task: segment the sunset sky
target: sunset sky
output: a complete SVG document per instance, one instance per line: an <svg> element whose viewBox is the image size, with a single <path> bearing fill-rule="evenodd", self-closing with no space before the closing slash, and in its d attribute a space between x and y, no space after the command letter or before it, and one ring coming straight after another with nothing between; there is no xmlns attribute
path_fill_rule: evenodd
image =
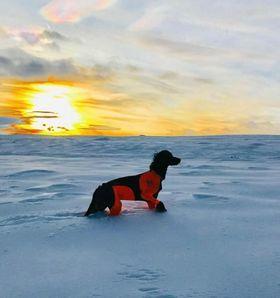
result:
<svg viewBox="0 0 280 298"><path fill-rule="evenodd" d="M0 134L88 135L202 135L225 134L280 134L280 33L280 0L249 0L245 1L231 0L140 0L11 0L0 2Z"/></svg>

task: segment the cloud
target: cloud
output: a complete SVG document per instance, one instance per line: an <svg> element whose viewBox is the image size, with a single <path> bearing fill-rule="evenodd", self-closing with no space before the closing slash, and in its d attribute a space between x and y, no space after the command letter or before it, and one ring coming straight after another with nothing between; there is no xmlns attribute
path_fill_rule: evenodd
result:
<svg viewBox="0 0 280 298"><path fill-rule="evenodd" d="M0 57L0 66L4 67L8 67L12 66L12 61L8 58L1 56Z"/></svg>
<svg viewBox="0 0 280 298"><path fill-rule="evenodd" d="M129 26L128 29L132 31L147 31L157 27L162 23L167 16L168 14L168 8L163 6L158 6L160 7L150 7L145 11L143 15Z"/></svg>
<svg viewBox="0 0 280 298"><path fill-rule="evenodd" d="M68 23L66 22L73 23L78 22L82 19L91 15L92 13L106 9L113 5L117 0L78 0L80 1L72 0L53 0L46 5L40 11L43 17L48 20L55 23Z"/></svg>
<svg viewBox="0 0 280 298"><path fill-rule="evenodd" d="M9 125L14 123L18 123L19 121L18 119L9 117L0 117L0 127L4 125Z"/></svg>
<svg viewBox="0 0 280 298"><path fill-rule="evenodd" d="M193 59L195 58L199 59L204 58L208 58L215 55L220 54L218 55L226 54L225 50L199 45L193 43L187 42L173 41L169 39L159 37L151 36L143 36L139 38L140 44L151 49L163 51L172 54L185 57L186 58L188 57Z"/></svg>
<svg viewBox="0 0 280 298"><path fill-rule="evenodd" d="M56 52L60 51L60 45L59 47L58 43L54 42L50 42L52 43L48 43L44 46L47 48L54 51L58 51Z"/></svg>
<svg viewBox="0 0 280 298"><path fill-rule="evenodd" d="M96 130L97 131L113 131L120 130L120 128L110 126L106 125L90 125L89 128L92 129Z"/></svg>
<svg viewBox="0 0 280 298"><path fill-rule="evenodd" d="M72 41L69 38L56 31L52 30L47 30L43 28L39 27L18 28L14 27L7 27L2 29L5 34L4 36L2 33L2 37L9 38L14 40L18 42L22 42L30 46L39 46L42 48L47 48L52 50L59 51L60 49L60 43ZM1 31L0 36L1 38Z"/></svg>
<svg viewBox="0 0 280 298"><path fill-rule="evenodd" d="M40 35L35 32L27 31L19 31L19 32L18 36L28 43L28 44L33 45L38 43L40 39Z"/></svg>
<svg viewBox="0 0 280 298"><path fill-rule="evenodd" d="M55 115L46 116L36 115L34 116L25 117L24 119L56 119L59 117Z"/></svg>
<svg viewBox="0 0 280 298"><path fill-rule="evenodd" d="M68 75L72 75L78 73L78 69L74 64L72 60L68 59L53 60L53 61L48 60L31 55L19 49L13 48L4 51L0 51L0 76L7 77L20 77L27 78L38 77L42 77L52 75L61 76Z"/></svg>
<svg viewBox="0 0 280 298"><path fill-rule="evenodd" d="M155 53L159 54L158 56L162 59L166 59L167 62L173 58L183 61L192 62L194 66L198 66L203 67L198 71L203 73L203 70L211 68L214 72L218 71L221 77L223 71L229 72L233 75L237 73L240 77L240 72L244 73L246 69L251 70L253 74L257 74L258 67L263 72L266 67L271 67L271 65L274 61L273 54L267 53L264 55L260 55L252 51L246 51L242 49L228 48L217 45L218 46L209 46L202 43L179 41L167 38L159 37L149 34L150 35L145 34L133 39L135 43Z"/></svg>
<svg viewBox="0 0 280 298"><path fill-rule="evenodd" d="M12 125L20 123L21 121L18 119L10 117L1 117L0 115L0 134L6 134L6 130Z"/></svg>
<svg viewBox="0 0 280 298"><path fill-rule="evenodd" d="M8 36L7 35L6 32L4 28L0 27L0 38L4 38Z"/></svg>
<svg viewBox="0 0 280 298"><path fill-rule="evenodd" d="M252 120L249 120L242 122L242 125L246 128L251 131L257 132L272 131L276 128L274 124L270 121L256 120L250 119Z"/></svg>
<svg viewBox="0 0 280 298"><path fill-rule="evenodd" d="M68 38L60 33L56 31L50 30L45 30L40 34L41 38L44 38L52 41L55 40L59 40L63 41L68 40Z"/></svg>
<svg viewBox="0 0 280 298"><path fill-rule="evenodd" d="M23 50L16 47L13 47L0 50L0 78L16 78L32 80L40 80L50 76L59 79L67 77L75 80L76 81L88 81L96 83L106 82L113 83L113 81L118 75L118 70L120 70L120 66L116 66L112 63L100 64L98 63L91 66L83 66L77 63L72 59L54 59L52 60L46 59L30 54ZM130 67L124 66L122 68L130 71ZM55 47L55 44L51 45Z"/></svg>
<svg viewBox="0 0 280 298"><path fill-rule="evenodd" d="M10 46L12 44L20 48L28 51L42 54L47 57L50 56L59 55L61 51L64 47L66 43L74 43L69 46L74 46L72 45L81 42L77 39L72 39L56 31L52 30L47 30L41 27L34 27L30 26L25 28L11 27L6 27L0 28L0 39L5 39L6 43Z"/></svg>

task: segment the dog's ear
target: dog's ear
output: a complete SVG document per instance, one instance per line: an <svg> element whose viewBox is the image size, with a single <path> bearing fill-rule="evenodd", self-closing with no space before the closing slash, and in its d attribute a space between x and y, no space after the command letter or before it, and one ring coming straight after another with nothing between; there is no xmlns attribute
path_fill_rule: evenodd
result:
<svg viewBox="0 0 280 298"><path fill-rule="evenodd" d="M169 151L165 150L161 150L163 151L157 152L155 153L153 158L153 162L154 164L163 165L168 165L169 163L169 161L172 156L172 155Z"/></svg>
<svg viewBox="0 0 280 298"><path fill-rule="evenodd" d="M160 153L161 152L155 152L153 156L153 159L150 165L150 170L153 170L158 171L159 167L160 169L162 164Z"/></svg>
<svg viewBox="0 0 280 298"><path fill-rule="evenodd" d="M158 152L155 152L153 155L153 160L154 162L158 154Z"/></svg>
<svg viewBox="0 0 280 298"><path fill-rule="evenodd" d="M155 152L153 156L153 158L152 162L154 163L158 163L160 159L160 157L159 152Z"/></svg>

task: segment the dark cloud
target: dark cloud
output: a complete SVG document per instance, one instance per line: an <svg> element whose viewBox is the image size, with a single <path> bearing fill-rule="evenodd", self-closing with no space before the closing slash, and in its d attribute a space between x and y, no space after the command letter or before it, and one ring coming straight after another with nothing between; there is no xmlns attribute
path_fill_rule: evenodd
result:
<svg viewBox="0 0 280 298"><path fill-rule="evenodd" d="M171 82L181 83L181 85L185 85L188 83L190 84L194 82L197 83L205 85L206 84L214 84L214 80L210 79L211 78L193 76L187 75L182 75L176 72L172 71L166 71L159 75L159 79L166 81ZM178 88L177 86L174 88Z"/></svg>
<svg viewBox="0 0 280 298"><path fill-rule="evenodd" d="M46 44L45 43L45 47L51 50L59 52L57 51L60 51L60 45L59 47L58 43L54 42L51 42Z"/></svg>
<svg viewBox="0 0 280 298"><path fill-rule="evenodd" d="M205 78L201 78L198 77L194 78L194 80L195 81L202 84L212 84L215 82L211 79Z"/></svg>
<svg viewBox="0 0 280 298"><path fill-rule="evenodd" d="M29 44L32 45L40 43L43 41L53 42L62 41L69 41L70 39L56 31L45 30L41 33L38 33L26 30L22 30L24 31L20 31L18 34L21 38Z"/></svg>
<svg viewBox="0 0 280 298"><path fill-rule="evenodd" d="M271 129L275 128L272 122L268 121L251 120L249 120L242 123L242 124L249 129L256 130L265 129L269 130L268 129L272 130Z"/></svg>
<svg viewBox="0 0 280 298"><path fill-rule="evenodd" d="M88 79L97 82L110 81L116 78L118 69L109 63L105 65L97 64L91 67L85 67L77 64L71 59L66 59L50 60L35 56L15 47L15 48L0 49L0 77L11 77L25 79L43 79L47 76L62 77L67 77L71 76L71 78L75 77L75 80L83 80Z"/></svg>
<svg viewBox="0 0 280 298"><path fill-rule="evenodd" d="M139 81L140 83L140 80L143 85L143 87L145 86L149 86L155 89L155 90L159 90L166 93L170 93L175 94L180 93L180 91L178 88L178 87L172 85L166 81L156 78L158 77L146 76L141 75L143 76L139 77Z"/></svg>
<svg viewBox="0 0 280 298"><path fill-rule="evenodd" d="M56 31L54 31L44 30L40 36L42 38L44 38L50 40L56 40L65 41L70 40L67 37L63 35Z"/></svg>
<svg viewBox="0 0 280 298"><path fill-rule="evenodd" d="M115 116L117 115L111 116L107 116L105 115L101 118L112 121L110 120L121 122L123 122L128 123L126 122L142 121L150 118L150 116L148 115L131 115L127 116L123 114L119 115L121 116Z"/></svg>
<svg viewBox="0 0 280 298"><path fill-rule="evenodd" d="M9 124L18 123L19 121L19 120L15 118L9 117L0 117L0 126L11 125Z"/></svg>
<svg viewBox="0 0 280 298"><path fill-rule="evenodd" d="M45 114L56 114L56 113L49 111L45 111L35 110L31 113L35 113L34 114L36 113Z"/></svg>
<svg viewBox="0 0 280 298"><path fill-rule="evenodd" d="M9 67L13 65L12 61L9 59L5 57L1 56L0 57L0 72L2 68Z"/></svg>
<svg viewBox="0 0 280 298"><path fill-rule="evenodd" d="M88 72L88 75L93 77L96 79L100 79L102 80L109 77L113 77L114 76L116 71L113 66L109 65L95 64L94 67L90 68L87 68L85 71L85 73Z"/></svg>
<svg viewBox="0 0 280 298"><path fill-rule="evenodd" d="M36 44L40 41L40 36L37 34L33 32L25 31L21 31L19 34L20 37L26 42L31 45L35 45Z"/></svg>
<svg viewBox="0 0 280 298"><path fill-rule="evenodd" d="M53 119L58 118L58 114L54 112L50 111L42 111L36 110L38 111L32 111L29 116L24 117L24 119Z"/></svg>
<svg viewBox="0 0 280 298"><path fill-rule="evenodd" d="M45 71L46 65L41 61L31 60L26 63L22 63L19 67L19 65L13 65L15 66L14 69L18 75L25 76L25 75L30 76L39 75L44 73Z"/></svg>
<svg viewBox="0 0 280 298"><path fill-rule="evenodd" d="M152 48L158 50L162 50L171 54L173 54L193 58L208 58L209 56L216 55L223 52L222 50L204 46L197 45L192 43L184 42L173 41L168 39L157 37L144 36L139 39L141 44L146 47Z"/></svg>
<svg viewBox="0 0 280 298"><path fill-rule="evenodd" d="M52 115L48 116L34 115L36 116L24 117L24 119L35 119L33 118L38 119L48 119L59 118L58 116Z"/></svg>
<svg viewBox="0 0 280 298"><path fill-rule="evenodd" d="M111 130L109 131L115 130L113 131L117 130L120 130L120 128L110 126L104 125L90 125L90 128L95 130L104 131Z"/></svg>
<svg viewBox="0 0 280 298"><path fill-rule="evenodd" d="M0 134L6 134L6 130L10 127L21 122L20 120L15 118L9 117L0 117Z"/></svg>
<svg viewBox="0 0 280 298"><path fill-rule="evenodd" d="M42 77L52 75L60 76L78 74L78 69L74 64L72 60L68 59L52 60L52 61L31 55L19 49L13 49L8 49L4 51L0 51L0 76L9 77L19 77L23 78Z"/></svg>
<svg viewBox="0 0 280 298"><path fill-rule="evenodd" d="M136 75L142 71L142 69L136 66L134 66L130 64L125 65L121 64L116 61L112 60L111 60L103 64L97 63L96 63L91 67L89 67L83 68L83 73L92 78L96 80L103 80L114 79L112 78L119 80L121 76L125 76L126 75L130 76L132 74Z"/></svg>
<svg viewBox="0 0 280 298"><path fill-rule="evenodd" d="M31 46L39 46L44 49L48 49L54 51L59 51L61 45L65 42L77 42L79 41L67 37L56 31L50 30L43 30L40 32L30 29L14 29L16 30L2 29L0 26L0 38L10 38L25 42L26 43Z"/></svg>
<svg viewBox="0 0 280 298"><path fill-rule="evenodd" d="M69 131L69 129L67 129L67 128L62 126L58 126L57 128L65 131Z"/></svg>
<svg viewBox="0 0 280 298"><path fill-rule="evenodd" d="M94 106L105 107L125 107L133 105L135 105L136 100L133 100L129 98L117 98L113 100L107 100L99 99L93 98L95 99L89 98L88 101L90 103Z"/></svg>

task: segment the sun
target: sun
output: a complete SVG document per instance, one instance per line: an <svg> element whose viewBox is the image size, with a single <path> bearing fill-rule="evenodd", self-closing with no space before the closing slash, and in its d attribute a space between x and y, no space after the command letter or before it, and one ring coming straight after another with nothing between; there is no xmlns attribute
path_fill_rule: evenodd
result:
<svg viewBox="0 0 280 298"><path fill-rule="evenodd" d="M1 116L11 118L13 122L9 125L1 129L0 124L0 131L9 134L44 135L51 136L102 136L106 135L119 136L123 136L122 121L119 108L118 99L125 95L121 93L109 90L98 81L93 83L88 81L75 81L68 79L60 80L50 77L46 80L27 81L7 80L2 84L7 90L3 93L0 92L0 112Z"/></svg>
<svg viewBox="0 0 280 298"><path fill-rule="evenodd" d="M77 92L73 86L50 83L40 83L32 85L32 91L29 95L28 99L31 107L25 111L25 116L30 117L30 126L32 130L37 130L42 134L58 135L69 134L74 134L78 129L79 124L82 120L79 112L75 107L75 103Z"/></svg>

